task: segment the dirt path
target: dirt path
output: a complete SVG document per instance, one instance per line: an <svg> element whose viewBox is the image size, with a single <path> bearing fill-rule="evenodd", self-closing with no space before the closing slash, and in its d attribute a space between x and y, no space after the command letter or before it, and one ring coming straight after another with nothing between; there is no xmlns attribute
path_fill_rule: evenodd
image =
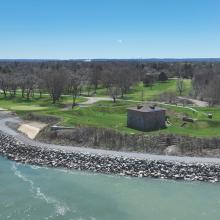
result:
<svg viewBox="0 0 220 220"><path fill-rule="evenodd" d="M208 102L195 99L184 97L179 96L178 98L184 100L184 99L189 101L196 105L196 106L201 107L208 107Z"/></svg>
<svg viewBox="0 0 220 220"><path fill-rule="evenodd" d="M79 103L80 106L86 106L91 105L97 102L102 101L112 101L112 98L108 97L84 97L88 100L87 101Z"/></svg>
<svg viewBox="0 0 220 220"><path fill-rule="evenodd" d="M100 101L112 101L112 98L108 97L83 97L87 99L86 101L77 103L77 106L84 108L84 107L88 107L93 104ZM64 111L69 110L72 108L72 104L70 104L66 105L62 110Z"/></svg>
<svg viewBox="0 0 220 220"><path fill-rule="evenodd" d="M82 107L87 107L97 102L102 101L112 101L112 98L108 97L84 97L88 100L87 101L78 103L79 106ZM182 108L188 109L196 113L200 112L199 111L192 107L179 105L171 104L163 102L153 101L147 101L147 103L154 103L159 105L161 104L167 106ZM186 99L190 101L196 105L196 106L201 107L207 107L208 105L208 103L207 102L194 99L187 98L183 97L177 97L181 99ZM124 101L131 102L137 104L137 103L141 103L141 101L131 100L126 100ZM67 106L62 110L69 110L71 107L71 105ZM117 99L119 101L124 99Z"/></svg>
<svg viewBox="0 0 220 220"><path fill-rule="evenodd" d="M220 158L215 158L195 157L179 157L175 156L157 155L148 154L131 152L122 152L107 150L88 148L73 146L66 146L50 144L43 143L33 140L32 140L18 132L10 128L5 124L8 122L16 123L20 123L23 121L18 117L16 117L11 114L7 112L2 111L1 113L0 111L0 130L7 134L14 136L17 140L22 142L28 145L36 146L37 147L41 147L58 150L62 150L68 152L81 152L91 154L95 154L121 157L134 158L152 160L173 161L189 163L216 163L220 164Z"/></svg>

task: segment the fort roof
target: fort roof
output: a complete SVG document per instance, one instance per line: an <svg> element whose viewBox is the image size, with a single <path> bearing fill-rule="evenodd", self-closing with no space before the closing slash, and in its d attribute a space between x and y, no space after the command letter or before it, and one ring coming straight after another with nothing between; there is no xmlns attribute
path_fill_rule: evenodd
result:
<svg viewBox="0 0 220 220"><path fill-rule="evenodd" d="M145 113L149 112L162 111L166 111L166 109L161 108L157 107L153 108L143 106L143 107L140 108L136 107L131 107L126 109L129 110L141 112L147 112Z"/></svg>

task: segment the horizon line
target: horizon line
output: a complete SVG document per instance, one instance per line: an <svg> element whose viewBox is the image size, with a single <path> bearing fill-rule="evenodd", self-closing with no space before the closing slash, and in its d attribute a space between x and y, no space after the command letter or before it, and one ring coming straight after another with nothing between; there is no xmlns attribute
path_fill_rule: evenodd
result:
<svg viewBox="0 0 220 220"><path fill-rule="evenodd" d="M53 60L64 61L79 60L83 60L87 61L92 60L198 60L211 59L215 60L216 59L220 59L220 57L190 57L174 58L170 57L158 58L154 57L150 58L140 58L136 57L138 58L0 58L0 60Z"/></svg>

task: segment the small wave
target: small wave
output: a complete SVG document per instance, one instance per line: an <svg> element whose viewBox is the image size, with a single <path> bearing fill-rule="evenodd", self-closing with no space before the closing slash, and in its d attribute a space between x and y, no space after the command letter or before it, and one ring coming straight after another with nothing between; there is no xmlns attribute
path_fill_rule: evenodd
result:
<svg viewBox="0 0 220 220"><path fill-rule="evenodd" d="M29 183L31 187L30 186L31 191L31 193L34 187L33 185L34 185L33 181L29 179L25 176L21 174L21 173L17 168L16 164L14 163L12 163L12 165L11 169L14 173L14 174L25 182L28 182Z"/></svg>
<svg viewBox="0 0 220 220"><path fill-rule="evenodd" d="M34 186L34 182L30 179L29 179L18 170L18 168L15 163L12 163L12 167L11 168L15 175L21 179L25 182L29 183L30 187L30 191L34 196L36 198L40 199L44 201L48 204L52 204L55 208L55 211L57 216L61 215L61 216L65 215L68 211L70 211L69 207L67 206L63 203L53 198L48 196L42 192L41 191L40 187L36 187Z"/></svg>
<svg viewBox="0 0 220 220"><path fill-rule="evenodd" d="M70 219L71 220L86 220L86 218L82 217L76 217L78 218ZM89 220L96 220L96 218L92 216L87 219Z"/></svg>
<svg viewBox="0 0 220 220"><path fill-rule="evenodd" d="M86 220L87 218L82 217L78 217L73 219L72 218L69 220ZM96 220L96 218L91 216L91 217L88 218L88 220Z"/></svg>
<svg viewBox="0 0 220 220"><path fill-rule="evenodd" d="M42 169L42 167L34 165L30 165L30 168L35 170Z"/></svg>

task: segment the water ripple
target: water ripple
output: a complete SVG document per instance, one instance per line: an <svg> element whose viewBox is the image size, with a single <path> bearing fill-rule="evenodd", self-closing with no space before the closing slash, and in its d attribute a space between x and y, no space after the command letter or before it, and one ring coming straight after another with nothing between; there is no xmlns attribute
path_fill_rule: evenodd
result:
<svg viewBox="0 0 220 220"><path fill-rule="evenodd" d="M48 204L52 204L55 208L56 217L57 216L64 216L69 210L70 212L70 208L66 205L60 201L57 200L49 196L42 192L41 191L40 187L36 187L34 184L34 182L23 174L18 169L18 165L15 164L17 163L12 163L11 169L17 177L21 179L25 182L27 182L30 186L29 190L33 195L35 198L40 199L44 201ZM52 217L51 215L50 217ZM48 219L47 217L46 219Z"/></svg>

